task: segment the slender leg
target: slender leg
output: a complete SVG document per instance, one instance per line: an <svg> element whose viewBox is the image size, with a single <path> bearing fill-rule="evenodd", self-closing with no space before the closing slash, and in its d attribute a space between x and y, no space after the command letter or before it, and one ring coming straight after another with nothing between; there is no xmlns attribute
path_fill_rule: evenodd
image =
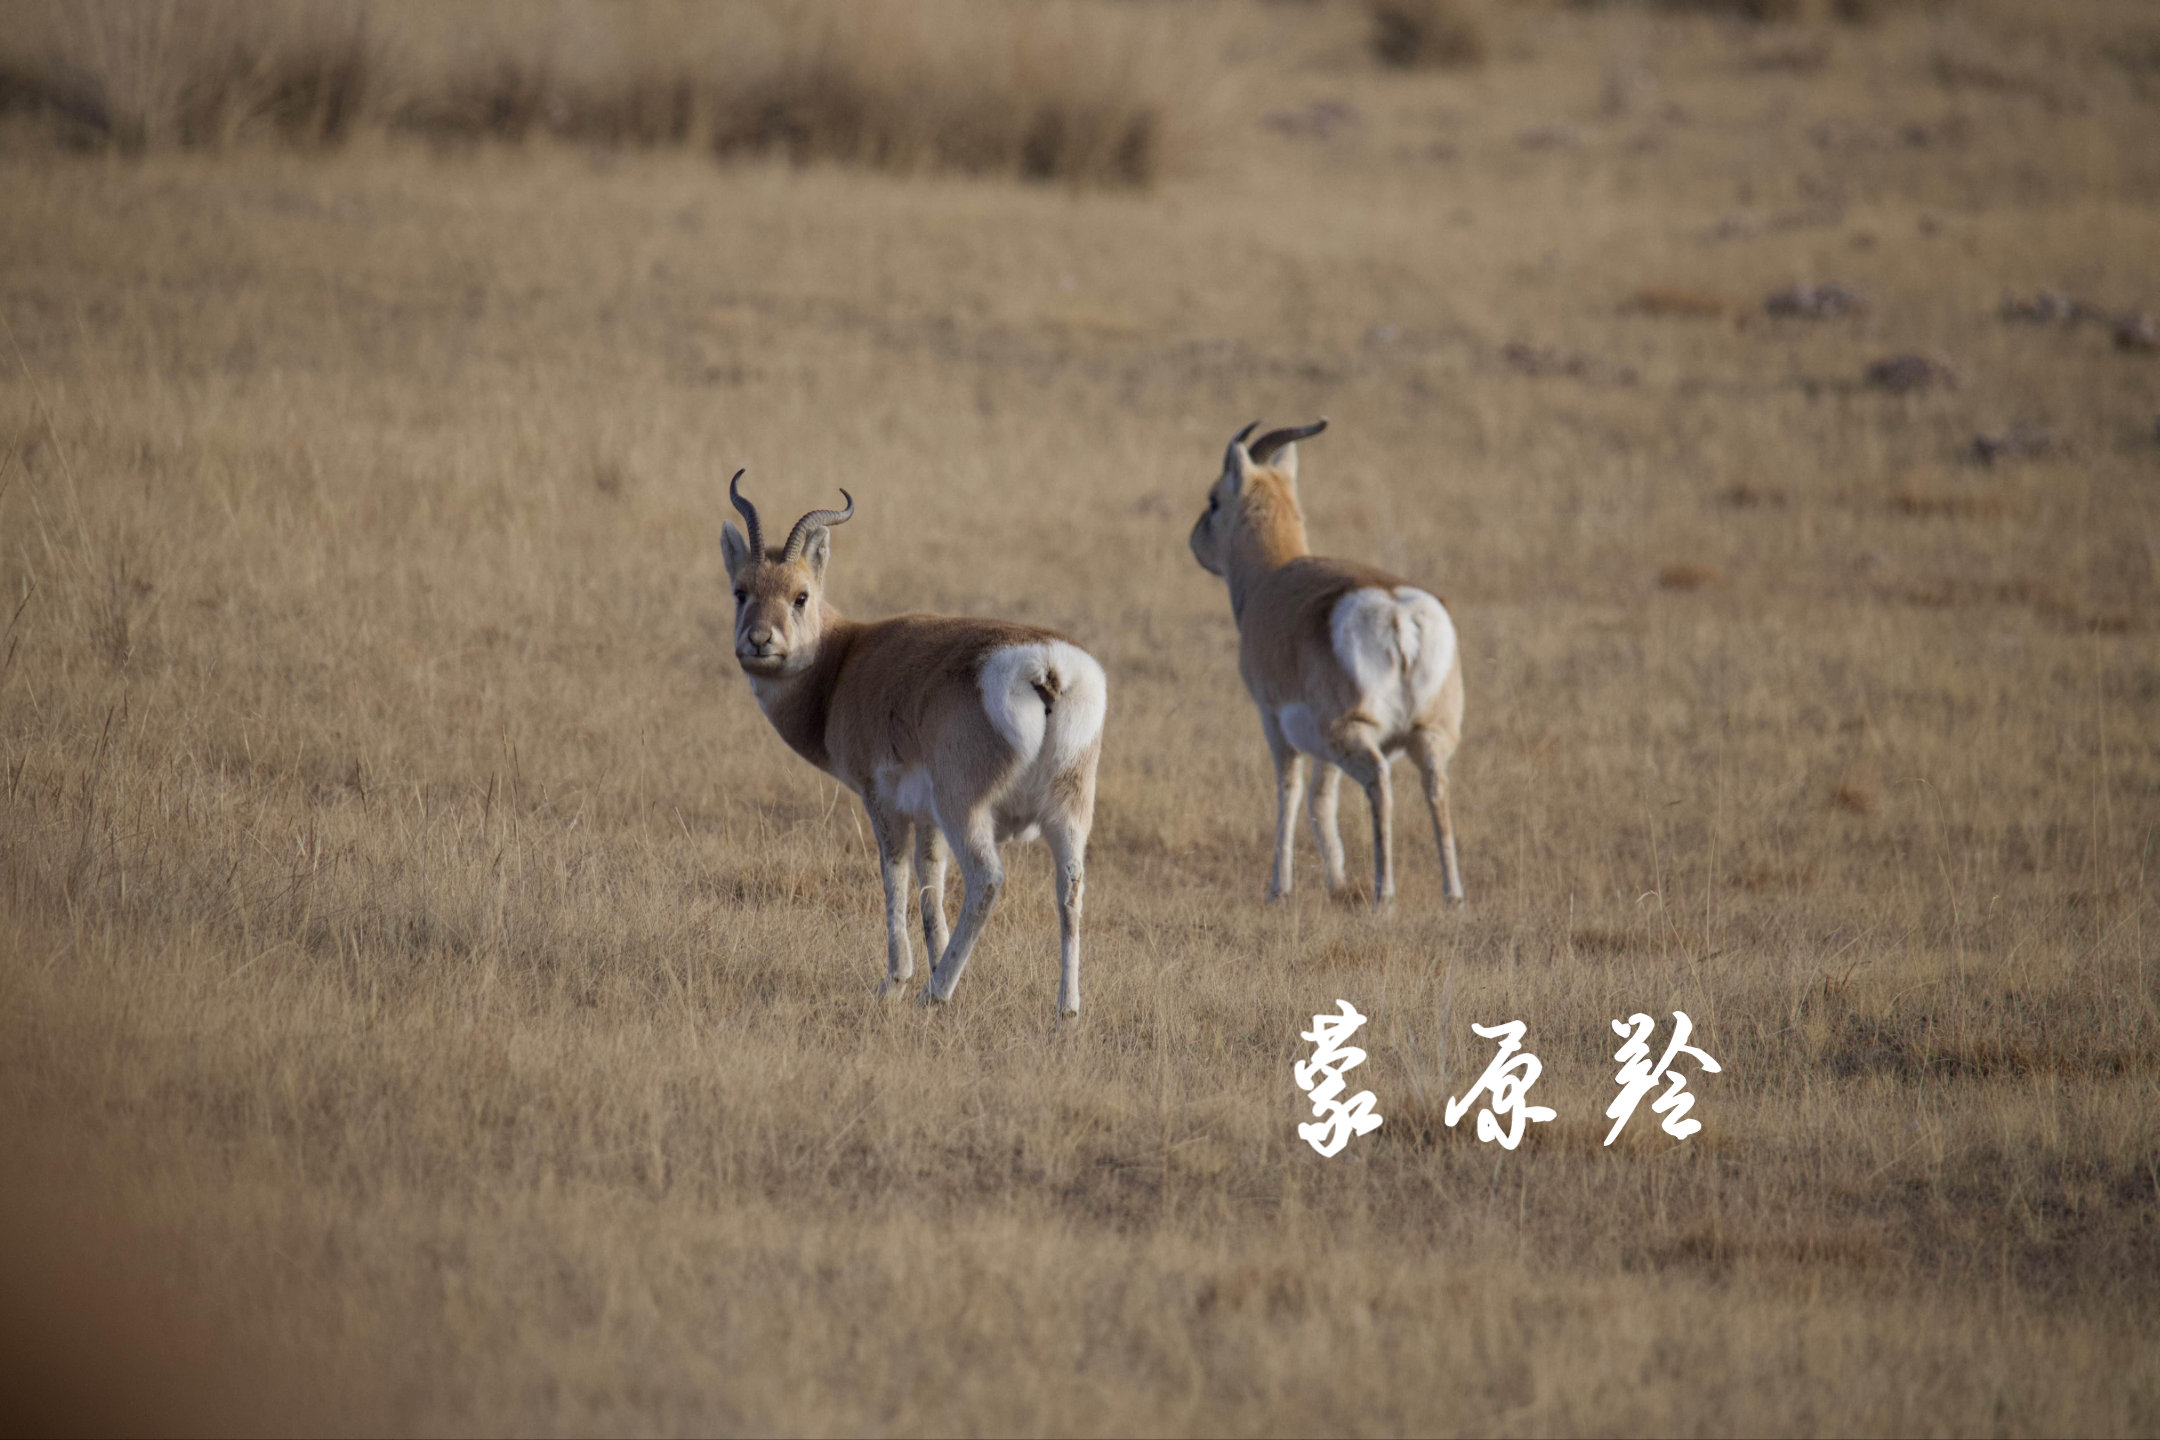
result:
<svg viewBox="0 0 2160 1440"><path fill-rule="evenodd" d="M924 1001L941 1003L949 1001L1004 882L1004 873L995 843L992 819L986 807L978 814L967 816L967 831L961 836L947 835L964 877L964 896L960 917L943 954L934 967L923 996Z"/></svg>
<svg viewBox="0 0 2160 1440"><path fill-rule="evenodd" d="M1085 822L1077 824L1061 819L1044 825L1044 837L1050 846L1056 871L1060 924L1060 975L1057 1004L1060 1015L1077 1015L1080 1006L1079 977L1080 951L1079 934L1085 884L1085 850L1088 831Z"/></svg>
<svg viewBox="0 0 2160 1440"><path fill-rule="evenodd" d="M1450 814L1446 765L1449 758L1440 735L1433 730L1420 728L1413 732L1411 754L1421 774L1425 797L1430 811L1443 872L1443 895L1450 902L1462 903L1465 893L1461 878Z"/></svg>
<svg viewBox="0 0 2160 1440"><path fill-rule="evenodd" d="M1276 770L1278 790L1278 813L1273 870L1267 894L1270 903L1281 900L1292 892L1293 848L1296 815L1305 781L1305 757L1288 743L1272 715L1262 712L1263 727Z"/></svg>
<svg viewBox="0 0 2160 1440"><path fill-rule="evenodd" d="M914 961L907 925L909 902L907 863L911 822L903 816L893 814L873 804L865 806L878 849L885 896L888 943L888 973L878 992L881 997L897 994L912 975Z"/></svg>
<svg viewBox="0 0 2160 1440"><path fill-rule="evenodd" d="M932 965L943 954L949 939L944 900L944 894L948 851L941 833L935 824L924 820L915 826L914 870L922 928Z"/></svg>
<svg viewBox="0 0 2160 1440"><path fill-rule="evenodd" d="M1373 904L1376 909L1387 906L1395 894L1391 847L1392 807L1389 773L1390 763L1362 726L1356 726L1345 738L1348 742L1338 750L1344 771L1366 788L1372 812L1375 878Z"/></svg>
<svg viewBox="0 0 2160 1440"><path fill-rule="evenodd" d="M1331 764L1316 760L1314 777L1309 793L1309 816L1315 840L1322 857L1328 891L1332 894L1341 891L1346 883L1344 853L1338 823L1338 799L1342 771Z"/></svg>

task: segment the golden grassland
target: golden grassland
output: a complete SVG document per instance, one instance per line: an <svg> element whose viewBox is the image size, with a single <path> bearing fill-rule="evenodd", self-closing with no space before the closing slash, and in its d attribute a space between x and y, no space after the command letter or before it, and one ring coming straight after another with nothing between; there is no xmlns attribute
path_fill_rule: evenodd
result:
<svg viewBox="0 0 2160 1440"><path fill-rule="evenodd" d="M1355 8L1228 4L1135 12L1195 68L1183 115L1207 141L1150 188L1118 191L543 143L446 153L377 133L328 156L258 144L130 158L55 152L35 127L0 132L0 600L0 1068L9 1342L30 1378L24 1414L119 1428L841 1432L2150 1433L2160 1428L2160 1126L2153 847L2160 828L2160 356L2115 348L2104 323L2010 324L2000 297L2055 286L2110 314L2160 305L2160 42L2140 5L1897 7L1874 23L1749 26L1646 6L1492 9L1475 69L1383 69ZM951 1008L878 1004L882 919L871 845L851 799L780 746L731 662L717 536L735 466L771 515L858 497L830 581L844 610L989 612L1066 629L1111 676L1079 1022L1054 1021L1055 917L1040 847L1010 851L1011 885ZM1448 912L1422 819L1400 817L1402 899L1385 918L1320 895L1309 840L1291 902L1262 906L1274 796L1223 593L1182 544L1232 429L1323 414L1302 483L1317 546L1395 568L1447 595L1463 636L1470 708L1453 784L1470 904ZM1617 1016L1679 1009L1724 1072L1690 1082L1703 1132L1674 1142L1644 1112L1604 1148ZM1361 1009L1382 1128L1324 1161L1296 1139L1298 1032L1342 997ZM1492 1052L1468 1027L1520 1019L1558 1117L1510 1155L1439 1118ZM1761 297L1795 280L1847 285L1867 308L1829 321L1768 317ZM1892 353L1936 354L1960 383L1893 395L1861 378ZM2051 432L2044 453L1980 465L1970 441L2023 422Z"/></svg>

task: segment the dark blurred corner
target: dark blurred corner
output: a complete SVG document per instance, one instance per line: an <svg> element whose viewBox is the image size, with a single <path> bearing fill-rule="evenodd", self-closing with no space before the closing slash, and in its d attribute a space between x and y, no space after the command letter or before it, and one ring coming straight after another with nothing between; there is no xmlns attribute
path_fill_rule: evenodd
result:
<svg viewBox="0 0 2160 1440"><path fill-rule="evenodd" d="M284 1434L322 1431L332 1424L322 1396L310 1397L306 1379L284 1358L241 1343L216 1315L241 1313L254 1282L270 1279L264 1261L221 1257L218 1296L192 1291L181 1277L203 1267L179 1252L175 1241L118 1219L111 1201L119 1177L79 1164L62 1164L59 1150L7 1125L0 1131L0 1326L0 1435Z"/></svg>

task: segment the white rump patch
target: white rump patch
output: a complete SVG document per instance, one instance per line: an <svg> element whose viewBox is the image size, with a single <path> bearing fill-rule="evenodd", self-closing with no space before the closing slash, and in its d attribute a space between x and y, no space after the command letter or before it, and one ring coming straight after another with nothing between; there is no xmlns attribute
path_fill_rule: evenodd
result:
<svg viewBox="0 0 2160 1440"><path fill-rule="evenodd" d="M1333 650L1360 694L1360 706L1379 723L1383 741L1405 734L1438 693L1456 659L1457 637L1449 615L1436 596L1406 585L1389 592L1378 588L1355 589L1339 599L1329 619Z"/></svg>
<svg viewBox="0 0 2160 1440"><path fill-rule="evenodd" d="M1107 678L1096 659L1068 642L1054 640L1001 647L986 655L978 677L985 710L997 732L1013 747L1019 767L1039 770L1046 778L1065 773L1100 735L1107 704Z"/></svg>

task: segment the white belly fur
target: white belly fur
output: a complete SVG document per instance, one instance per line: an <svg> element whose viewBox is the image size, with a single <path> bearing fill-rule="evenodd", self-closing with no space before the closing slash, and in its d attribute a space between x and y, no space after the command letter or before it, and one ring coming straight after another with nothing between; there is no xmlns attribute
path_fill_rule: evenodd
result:
<svg viewBox="0 0 2160 1440"><path fill-rule="evenodd" d="M935 824L934 789L929 770L921 766L887 766L880 769L874 777L875 794L881 806L907 816L919 822Z"/></svg>
<svg viewBox="0 0 2160 1440"><path fill-rule="evenodd" d="M1324 760L1332 759L1323 733L1308 706L1299 702L1279 707L1276 713L1278 728L1294 749L1306 755Z"/></svg>

